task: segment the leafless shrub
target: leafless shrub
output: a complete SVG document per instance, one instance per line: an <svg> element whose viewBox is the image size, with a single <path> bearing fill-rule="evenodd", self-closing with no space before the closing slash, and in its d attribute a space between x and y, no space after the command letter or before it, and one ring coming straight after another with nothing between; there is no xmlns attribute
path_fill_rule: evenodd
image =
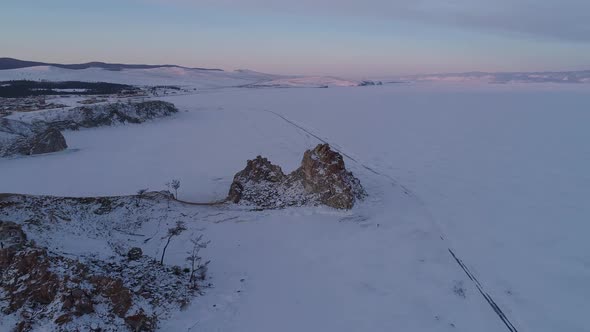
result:
<svg viewBox="0 0 590 332"><path fill-rule="evenodd" d="M192 249L187 252L188 256L186 259L190 264L190 268L189 287L193 289L198 289L198 285L197 282L206 279L207 267L210 261L203 262L202 258L199 254L200 250L207 247L210 241L203 241L203 236L202 234L198 236L191 239L191 243L193 244Z"/></svg>

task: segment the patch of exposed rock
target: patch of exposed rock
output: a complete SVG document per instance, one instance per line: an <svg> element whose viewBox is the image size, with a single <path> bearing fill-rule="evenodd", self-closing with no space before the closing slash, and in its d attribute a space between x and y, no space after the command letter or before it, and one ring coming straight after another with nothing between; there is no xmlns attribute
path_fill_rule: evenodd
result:
<svg viewBox="0 0 590 332"><path fill-rule="evenodd" d="M135 124L158 118L169 116L179 111L172 103L161 101L147 101L136 103L114 103L77 107L70 109L63 109L46 111L40 121L60 130L76 130L82 128L88 128L120 124L131 123Z"/></svg>
<svg viewBox="0 0 590 332"><path fill-rule="evenodd" d="M0 157L4 157L16 155L33 155L61 151L66 149L67 145L64 136L57 129L44 125L33 125L23 122L4 118L0 118Z"/></svg>
<svg viewBox="0 0 590 332"><path fill-rule="evenodd" d="M366 194L359 180L350 172L346 170L342 155L335 151L331 150L328 144L320 144L313 149L305 152L300 167L289 175L285 175L279 166L273 164L265 158L259 156L253 160L249 160L245 169L239 172L235 176L228 195L228 200L232 202L256 206L260 208L281 208L289 206L312 205L317 205L321 204L340 209L351 209L356 201L363 198Z"/></svg>
<svg viewBox="0 0 590 332"><path fill-rule="evenodd" d="M12 222L6 222L0 221L0 249L6 249L10 248L19 249L25 244L27 239L25 234L19 225Z"/></svg>

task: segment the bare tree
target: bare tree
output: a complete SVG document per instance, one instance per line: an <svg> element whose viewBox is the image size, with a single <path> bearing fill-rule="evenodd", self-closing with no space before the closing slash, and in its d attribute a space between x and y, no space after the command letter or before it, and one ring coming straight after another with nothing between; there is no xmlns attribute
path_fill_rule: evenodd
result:
<svg viewBox="0 0 590 332"><path fill-rule="evenodd" d="M178 190L180 187L180 181L176 179L175 179L171 181L171 186L175 191L175 198L178 199Z"/></svg>
<svg viewBox="0 0 590 332"><path fill-rule="evenodd" d="M167 239L166 245L164 246L160 262L163 266L163 262L164 258L167 248L170 243L172 238L181 234L183 232L182 231L186 230L183 223L179 221L178 220L175 227L171 228L168 229L168 234L161 239Z"/></svg>
<svg viewBox="0 0 590 332"><path fill-rule="evenodd" d="M191 288L196 289L198 288L197 281L205 279L208 265L211 262L209 261L202 263L202 258L199 254L200 250L206 248L210 241L202 241L203 236L202 234L197 237L194 237L190 240L193 245L191 250L187 252L188 256L186 259L190 264L190 273L189 284Z"/></svg>
<svg viewBox="0 0 590 332"><path fill-rule="evenodd" d="M140 202L142 198L143 198L145 194L149 189L150 188L145 188L137 191L137 193L136 206L139 207Z"/></svg>

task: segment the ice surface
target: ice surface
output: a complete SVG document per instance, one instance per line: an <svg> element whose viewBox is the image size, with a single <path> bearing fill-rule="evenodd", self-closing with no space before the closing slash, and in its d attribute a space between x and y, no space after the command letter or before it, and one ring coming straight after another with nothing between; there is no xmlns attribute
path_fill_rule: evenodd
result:
<svg viewBox="0 0 590 332"><path fill-rule="evenodd" d="M210 273L215 287L189 307L161 325L162 330L222 331L508 331L446 250L451 246L520 331L588 331L590 260L587 237L589 232L590 162L590 91L588 87L555 85L442 85L418 84L360 88L298 89L220 89L198 94L163 98L174 103L182 112L170 118L135 126L89 129L64 133L70 149L62 153L0 161L0 191L60 195L100 195L134 193L138 188L162 189L171 178L181 179L180 199L208 202L225 196L234 173L244 167L246 159L262 154L290 171L298 166L302 152L324 139L350 156L344 161L366 187L370 199L348 213L316 208L260 212L198 210L201 216L221 213L219 223L197 218L197 226L213 241L205 253L211 258ZM170 251L173 262L182 264L184 249L180 241ZM465 288L463 293L454 291L459 284Z"/></svg>

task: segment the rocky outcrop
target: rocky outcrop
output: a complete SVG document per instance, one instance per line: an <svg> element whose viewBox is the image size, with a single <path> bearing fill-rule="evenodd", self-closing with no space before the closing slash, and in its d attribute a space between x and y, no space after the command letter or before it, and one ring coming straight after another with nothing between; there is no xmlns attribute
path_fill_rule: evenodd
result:
<svg viewBox="0 0 590 332"><path fill-rule="evenodd" d="M66 141L64 137L59 130L53 128L49 128L34 137L33 141L29 150L31 155L41 154L65 150L67 147Z"/></svg>
<svg viewBox="0 0 590 332"><path fill-rule="evenodd" d="M283 184L287 178L280 167L273 164L265 158L258 156L253 160L248 160L246 168L235 175L228 196L228 200L235 203L245 202L262 207L271 207L274 205L281 204L277 201L282 195Z"/></svg>
<svg viewBox="0 0 590 332"><path fill-rule="evenodd" d="M2 118L0 120L0 157L19 155L32 155L62 151L66 149L67 145L64 136L55 128L41 124L33 125L19 121Z"/></svg>
<svg viewBox="0 0 590 332"><path fill-rule="evenodd" d="M340 209L351 209L355 202L365 196L365 192L360 182L351 172L347 171L341 154L330 149L329 144L322 144L305 152L300 167L289 175L285 175L279 166L273 164L265 158L259 156L253 160L249 160L245 169L236 174L229 191L228 200L232 202L256 206L260 208L277 208L310 204L315 205L321 204Z"/></svg>
<svg viewBox="0 0 590 332"><path fill-rule="evenodd" d="M16 250L21 248L26 242L27 238L20 225L12 222L8 222L0 221L0 249L7 249L12 248Z"/></svg>
<svg viewBox="0 0 590 332"><path fill-rule="evenodd" d="M350 172L346 170L342 155L337 152L331 150L328 144L322 144L311 150L306 151L302 160L301 167L295 174L300 177L306 192L317 195L320 202L328 206L345 209L349 209L353 207L355 200L362 198L365 194L359 180Z"/></svg>
<svg viewBox="0 0 590 332"><path fill-rule="evenodd" d="M161 312L187 304L197 291L190 286L188 273L176 274L172 268L159 264L152 259L141 255L132 262L124 260L105 261L94 259L82 261L66 257L27 241L27 237L20 225L12 222L0 222L0 240L2 244L0 251L0 315L10 315L19 320L13 329L17 331L29 331L41 328L54 331L155 331L157 324L156 312Z"/></svg>
<svg viewBox="0 0 590 332"><path fill-rule="evenodd" d="M112 103L78 107L70 109L63 109L46 111L42 119L38 120L60 130L76 130L82 128L88 128L129 123L142 123L146 121L171 115L179 111L172 103L161 101L147 101L138 103Z"/></svg>
<svg viewBox="0 0 590 332"><path fill-rule="evenodd" d="M33 115L27 114L19 121L0 117L0 157L19 155L33 155L61 151L67 148L66 141L60 130L77 130L81 128L87 128L129 123L141 123L154 119L172 115L178 111L174 104L162 101L148 101L137 103L119 103L103 104L65 109L51 109Z"/></svg>

